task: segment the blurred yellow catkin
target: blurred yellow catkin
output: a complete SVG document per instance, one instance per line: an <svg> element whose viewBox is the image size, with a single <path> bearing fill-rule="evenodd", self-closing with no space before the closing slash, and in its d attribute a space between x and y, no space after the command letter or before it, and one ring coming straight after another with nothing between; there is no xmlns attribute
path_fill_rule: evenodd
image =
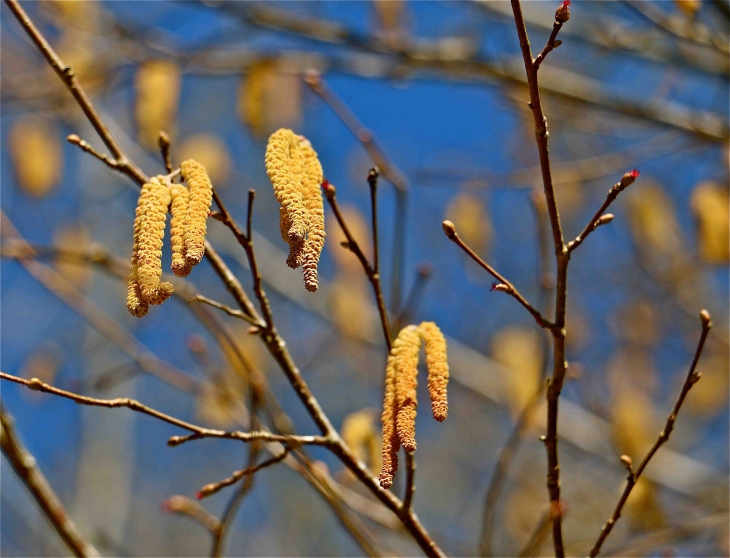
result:
<svg viewBox="0 0 730 558"><path fill-rule="evenodd" d="M492 358L504 366L510 369L512 374L506 375L508 404L513 416L517 416L525 407L539 386L542 362L542 350L538 334L529 329L514 327L508 327L498 332L493 338L490 345Z"/></svg>
<svg viewBox="0 0 730 558"><path fill-rule="evenodd" d="M681 239L679 235L679 228L673 203L661 186L655 182L647 180L642 185L641 189L634 192L628 197L629 205L630 228L636 244L644 251L657 257L674 255L681 247Z"/></svg>
<svg viewBox="0 0 730 558"><path fill-rule="evenodd" d="M350 447L357 459L363 462L377 474L379 472L376 468L380 467L379 459L381 450L379 437L375 427L375 419L376 415L374 409L365 409L346 415L341 430L343 440Z"/></svg>
<svg viewBox="0 0 730 558"><path fill-rule="evenodd" d="M90 246L91 240L91 236L88 230L79 223L62 225L54 231L53 240L53 245L61 249L76 251L82 252ZM87 283L91 276L91 267L78 260L70 259L61 255L55 259L55 265L56 269L63 277L77 288L82 289Z"/></svg>
<svg viewBox="0 0 730 558"><path fill-rule="evenodd" d="M212 184L204 166L193 159L188 159L181 164L182 175L189 187L189 195L187 217L185 223L184 246L185 258L188 265L195 266L202 260L205 250L205 240L207 229L207 220L212 202Z"/></svg>
<svg viewBox="0 0 730 558"><path fill-rule="evenodd" d="M216 185L216 189L220 190L225 184L230 174L232 165L231 157L224 142L219 138L209 134L201 133L187 137L179 146L177 151L181 160L194 159L204 166L209 176L212 183Z"/></svg>
<svg viewBox="0 0 730 558"><path fill-rule="evenodd" d="M694 188L691 198L691 207L697 223L697 237L700 255L705 262L712 264L727 264L730 260L730 198L728 189L712 182L703 182Z"/></svg>
<svg viewBox="0 0 730 558"><path fill-rule="evenodd" d="M299 126L301 119L302 97L302 82L297 72L287 71L286 64L269 59L263 59L255 62L250 66L247 75L242 79L238 95L238 113L241 119L250 127L252 132L258 136L266 135L279 128L293 128Z"/></svg>
<svg viewBox="0 0 730 558"><path fill-rule="evenodd" d="M175 118L177 113L181 80L179 67L173 62L166 60L152 60L142 64L137 71L135 79L136 100L135 107L135 117L138 128L139 142L149 149L157 149L159 135L162 130L173 137Z"/></svg>
<svg viewBox="0 0 730 558"><path fill-rule="evenodd" d="M470 192L465 191L460 193L450 201L445 212L445 218L457 224L460 237L478 254L483 257L487 257L493 233L490 218L482 199Z"/></svg>
<svg viewBox="0 0 730 558"><path fill-rule="evenodd" d="M27 194L40 199L45 196L58 184L63 168L62 147L54 126L50 123L30 117L23 117L12 126L9 138L10 153L13 166L20 188Z"/></svg>

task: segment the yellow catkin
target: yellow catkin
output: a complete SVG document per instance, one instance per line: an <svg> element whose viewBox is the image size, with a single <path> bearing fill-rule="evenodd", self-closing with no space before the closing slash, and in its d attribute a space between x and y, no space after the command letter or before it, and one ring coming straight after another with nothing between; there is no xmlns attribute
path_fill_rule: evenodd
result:
<svg viewBox="0 0 730 558"><path fill-rule="evenodd" d="M324 244L325 238L324 210L321 186L323 179L322 167L316 153L307 139L300 136L300 149L304 156L304 170L302 178L302 191L308 219L308 233L304 248L304 255L303 270L305 285L308 291L315 292L318 287L317 267Z"/></svg>
<svg viewBox="0 0 730 558"><path fill-rule="evenodd" d="M395 363L398 355L402 349L403 343L400 338L395 341L387 362L386 368L384 402L381 419L382 425L382 459L381 470L379 478L381 487L387 489L392 486L394 475L398 468L398 453L400 442L395 427L397 412L397 402L395 390L395 384L396 370Z"/></svg>
<svg viewBox="0 0 730 558"><path fill-rule="evenodd" d="M128 286L126 306L129 312L134 316L140 318L144 316L148 313L149 307L148 303L142 300L137 281L137 272L136 249L135 247L132 258L131 269L128 281Z"/></svg>
<svg viewBox="0 0 730 558"><path fill-rule="evenodd" d="M307 224L306 211L302 196L301 183L292 168L292 151L295 151L294 158L300 141L298 137L292 130L282 128L272 134L267 145L265 159L266 171L272 183L276 197L279 202L286 212L290 223L290 227L288 233L289 243L303 241L306 235Z"/></svg>
<svg viewBox="0 0 730 558"><path fill-rule="evenodd" d="M401 330L396 341L400 338L402 344L395 361L396 374L395 381L395 389L398 408L396 419L396 428L401 444L408 453L412 453L416 450L415 429L415 424L417 405L416 389L417 383L418 359L421 342L421 337L417 327L411 325Z"/></svg>
<svg viewBox="0 0 730 558"><path fill-rule="evenodd" d="M170 190L157 179L153 178L142 187L136 211L135 228L136 260L137 282L141 297L146 303L159 304L172 293L171 287L166 285L159 291L160 284L162 247L168 206L170 202Z"/></svg>
<svg viewBox="0 0 730 558"><path fill-rule="evenodd" d="M434 322L424 322L418 327L424 342L424 347L428 372L428 389L431 401L433 417L440 422L446 419L448 414L447 388L449 376L449 368L447 360L447 343L441 331Z"/></svg>
<svg viewBox="0 0 730 558"><path fill-rule="evenodd" d="M171 270L176 276L183 277L188 276L192 268L185 258L184 242L189 198L189 191L183 185L174 183L171 187L171 210L170 235L172 255Z"/></svg>
<svg viewBox="0 0 730 558"><path fill-rule="evenodd" d="M197 265L203 259L205 248L205 239L207 228L207 221L212 201L212 185L209 177L203 165L192 159L188 159L181 164L181 172L189 187L189 197L187 217L185 227L184 244L186 261L191 266Z"/></svg>

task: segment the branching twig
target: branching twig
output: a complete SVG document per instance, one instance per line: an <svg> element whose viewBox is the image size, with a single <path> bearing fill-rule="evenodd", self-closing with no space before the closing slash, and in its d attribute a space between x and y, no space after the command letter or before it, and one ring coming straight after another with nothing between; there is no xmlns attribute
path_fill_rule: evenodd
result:
<svg viewBox="0 0 730 558"><path fill-rule="evenodd" d="M562 44L562 41L557 41L556 38L559 32L563 25L564 24L555 20L551 34L545 46L539 55L535 58L534 65L535 70L537 70L548 54L553 50Z"/></svg>
<svg viewBox="0 0 730 558"><path fill-rule="evenodd" d="M100 399L81 395L54 387L36 378L27 379L0 372L0 379L23 385L32 390L48 393L69 399L79 404L93 406L112 408L126 407L134 411L148 415L167 423L194 433L186 436L172 436L168 442L168 446L176 446L191 440L206 438L218 438L238 440L244 442L260 441L285 443L296 445L304 445L308 444L328 446L333 441L323 436L289 436L273 434L265 431L255 432L226 431L204 428L176 418L156 410L130 398Z"/></svg>
<svg viewBox="0 0 730 558"><path fill-rule="evenodd" d="M206 304L223 311L230 316L238 318L258 327L262 325L254 319L243 312L232 308L202 295L197 294L194 298L190 299L189 303L198 302Z"/></svg>
<svg viewBox="0 0 730 558"><path fill-rule="evenodd" d="M533 307L509 281L481 258L462 240L456 231L455 226L451 221L444 221L442 226L447 237L457 245L478 264L500 282L494 286L494 289L508 294L514 298L531 314L540 327L552 330L556 326L545 319L539 311Z"/></svg>
<svg viewBox="0 0 730 558"><path fill-rule="evenodd" d="M692 386L700 380L701 373L695 371L703 350L706 339L712 325L710 313L704 310L699 313L702 325L702 331L690 366L677 399L663 429L654 444L636 469L633 469L631 457L622 456L621 461L628 471L628 475L625 487L617 504L611 516L603 527L589 554L589 558L595 558L600 552L603 543L620 517L622 509L634 487L638 481L649 462L662 445L668 441L678 414L685 399Z"/></svg>
<svg viewBox="0 0 730 558"><path fill-rule="evenodd" d="M26 487L58 534L74 555L82 557L95 557L100 555L96 548L84 538L70 517L38 466L35 459L22 444L14 429L13 423L14 419L0 405L0 421L2 428L0 435L0 448L16 474Z"/></svg>

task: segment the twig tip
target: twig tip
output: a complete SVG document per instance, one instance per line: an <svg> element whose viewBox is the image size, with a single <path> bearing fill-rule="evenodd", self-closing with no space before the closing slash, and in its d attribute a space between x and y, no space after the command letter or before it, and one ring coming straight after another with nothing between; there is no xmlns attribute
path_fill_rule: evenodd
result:
<svg viewBox="0 0 730 558"><path fill-rule="evenodd" d="M455 238L456 232L455 226L452 222L448 220L443 220L442 227L447 237L451 239Z"/></svg>

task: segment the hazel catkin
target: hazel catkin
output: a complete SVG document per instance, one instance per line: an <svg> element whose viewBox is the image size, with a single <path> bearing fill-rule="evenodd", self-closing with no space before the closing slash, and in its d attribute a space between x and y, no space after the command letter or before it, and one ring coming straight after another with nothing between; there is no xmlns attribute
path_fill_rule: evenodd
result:
<svg viewBox="0 0 730 558"><path fill-rule="evenodd" d="M383 411L381 416L382 428L382 462L379 480L382 488L387 489L392 485L394 475L398 468L398 451L400 447L400 442L395 427L397 412L397 402L395 390L395 384L396 370L395 363L397 355L396 348L400 351L401 345L397 339L387 359Z"/></svg>
<svg viewBox="0 0 730 558"><path fill-rule="evenodd" d="M286 212L290 223L288 234L290 244L296 241L300 242L304 240L307 227L306 210L303 200L301 183L292 164L293 158L296 162L299 139L291 130L282 128L273 133L270 137L267 145L265 159L266 171L272 183L276 197L279 202Z"/></svg>
<svg viewBox="0 0 730 558"><path fill-rule="evenodd" d="M135 244L136 252L132 259L136 261L136 280L141 298L146 302L152 304L159 304L167 298L173 292L170 284L164 286L162 291L159 290L160 284L162 247L168 206L170 202L170 190L160 182L158 178L152 178L149 183L144 184L141 190L136 211L135 226Z"/></svg>
<svg viewBox="0 0 730 558"><path fill-rule="evenodd" d="M418 357L421 344L421 339L418 328L414 326L406 326L399 334L393 346L394 352L398 343L395 362L396 375L395 380L395 387L397 403L396 429L401 444L408 453L412 453L416 450L415 429L415 422L417 411L417 399L416 395L418 362Z"/></svg>
<svg viewBox="0 0 730 558"><path fill-rule="evenodd" d="M323 173L321 164L316 153L307 139L300 136L300 149L304 157L304 165L302 177L302 191L308 219L308 227L307 236L304 247L303 266L303 273L306 287L308 291L315 292L318 287L317 267L325 240L324 213L323 200L320 186L323 181Z"/></svg>
<svg viewBox="0 0 730 558"><path fill-rule="evenodd" d="M447 347L446 340L438 326L433 322L424 322L418 327L424 342L424 348L428 373L428 389L431 401L433 417L440 422L446 419L448 414L447 389L449 374L449 368L447 360Z"/></svg>
<svg viewBox="0 0 730 558"><path fill-rule="evenodd" d="M187 261L185 255L185 235L187 216L189 201L189 191L181 184L174 183L171 187L171 205L170 238L172 255L171 268L172 272L177 276L182 277L189 275L192 267Z"/></svg>
<svg viewBox="0 0 730 558"><path fill-rule="evenodd" d="M205 239L207 228L207 221L212 201L212 185L209 177L203 165L192 159L188 159L181 164L182 175L189 187L189 196L187 218L185 223L184 246L186 262L191 266L197 265L203 258L205 250Z"/></svg>

